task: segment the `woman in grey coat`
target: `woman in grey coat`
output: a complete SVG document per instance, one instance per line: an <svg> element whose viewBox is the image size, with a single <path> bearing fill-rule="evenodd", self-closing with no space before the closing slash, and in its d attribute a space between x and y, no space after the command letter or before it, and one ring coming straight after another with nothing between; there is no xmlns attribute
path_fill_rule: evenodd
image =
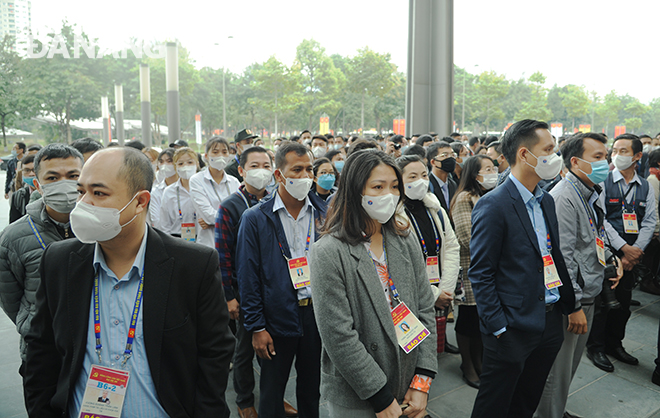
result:
<svg viewBox="0 0 660 418"><path fill-rule="evenodd" d="M433 293L426 274L426 267L417 241L409 232L409 226L398 222L393 215L403 195L403 183L400 171L392 158L380 151L367 150L354 153L347 159L341 178L338 192L330 206L323 236L314 246L310 259L312 296L317 324L322 340L321 395L328 400L331 417L363 417L394 418L404 415L413 418L424 418L430 384L437 371L436 346Z"/></svg>

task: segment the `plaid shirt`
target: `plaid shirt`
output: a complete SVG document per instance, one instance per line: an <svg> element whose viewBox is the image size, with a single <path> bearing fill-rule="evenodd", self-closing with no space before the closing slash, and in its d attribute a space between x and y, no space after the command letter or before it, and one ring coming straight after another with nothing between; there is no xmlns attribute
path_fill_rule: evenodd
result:
<svg viewBox="0 0 660 418"><path fill-rule="evenodd" d="M235 262L236 236L238 223L239 219L232 219L228 210L221 204L216 216L215 227L215 247L219 256L219 267L221 272L226 301L230 301L236 298L236 293L234 288L235 284L234 278L236 273ZM245 185L241 185L235 194L240 193L246 198L252 208L259 200L256 195L251 194L245 189Z"/></svg>

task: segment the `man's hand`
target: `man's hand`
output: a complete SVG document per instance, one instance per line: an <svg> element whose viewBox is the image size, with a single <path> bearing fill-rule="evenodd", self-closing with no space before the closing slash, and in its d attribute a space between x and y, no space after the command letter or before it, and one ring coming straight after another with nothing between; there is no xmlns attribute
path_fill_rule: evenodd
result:
<svg viewBox="0 0 660 418"><path fill-rule="evenodd" d="M9 194L7 193L5 193L4 198L7 199L9 198Z"/></svg>
<svg viewBox="0 0 660 418"><path fill-rule="evenodd" d="M401 408L395 398L395 400L386 409L376 414L376 418L398 418L402 415L402 411Z"/></svg>
<svg viewBox="0 0 660 418"><path fill-rule="evenodd" d="M643 257L644 253L640 248L626 244L621 248L625 258L628 258L628 261L633 263L633 265L641 261L642 257Z"/></svg>
<svg viewBox="0 0 660 418"><path fill-rule="evenodd" d="M443 291L438 297L438 298L435 303L435 306L440 309L444 309L448 307L453 299L453 295L449 292Z"/></svg>
<svg viewBox="0 0 660 418"><path fill-rule="evenodd" d="M202 219L201 218L197 221L204 230L211 228L212 226L208 224Z"/></svg>
<svg viewBox="0 0 660 418"><path fill-rule="evenodd" d="M236 298L231 300L227 302L228 309L230 316L230 318L234 320L239 320L240 306Z"/></svg>
<svg viewBox="0 0 660 418"><path fill-rule="evenodd" d="M414 389L408 389L404 398L403 403L409 406L403 410L403 414L408 417L413 418L424 418L426 415L426 409L428 398L428 394Z"/></svg>
<svg viewBox="0 0 660 418"><path fill-rule="evenodd" d="M567 330L572 333L579 335L586 334L588 330L587 321L584 311L581 309L578 311L568 315L568 322L569 322Z"/></svg>
<svg viewBox="0 0 660 418"><path fill-rule="evenodd" d="M268 360L272 360L271 356L275 355L274 343L269 333L265 330L253 333L252 342L254 350L260 358Z"/></svg>
<svg viewBox="0 0 660 418"><path fill-rule="evenodd" d="M399 148L399 150L395 149L395 144L392 142L388 142L386 146L386 148L385 152L390 155L391 155L395 158L399 158L401 156L401 152Z"/></svg>
<svg viewBox="0 0 660 418"><path fill-rule="evenodd" d="M624 271L631 271L633 266L634 266L634 262L631 262L625 255L621 260L621 265Z"/></svg>

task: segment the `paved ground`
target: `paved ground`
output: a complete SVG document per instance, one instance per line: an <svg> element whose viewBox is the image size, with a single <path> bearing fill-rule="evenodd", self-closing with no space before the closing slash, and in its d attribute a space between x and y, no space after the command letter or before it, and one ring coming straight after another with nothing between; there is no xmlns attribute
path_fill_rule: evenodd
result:
<svg viewBox="0 0 660 418"><path fill-rule="evenodd" d="M615 373L605 373L594 367L585 355L574 380L568 402L568 410L583 417L614 418L660 418L660 387L652 384L649 379L655 366L653 362L657 354L658 318L660 318L660 298L635 290L633 297L643 303L640 307L635 308L629 322L624 346L641 361L638 366L631 366L615 361ZM435 418L460 418L469 417L477 391L467 386L462 380L459 368L460 355L441 354L439 358L440 371L432 386L428 408L429 414ZM20 364L18 352L18 335L12 323L3 312L0 316L0 418L15 417L26 417L22 393L21 379L17 371ZM295 405L295 371L292 371L285 398ZM0 226L4 227L8 221L8 206L6 201L0 197ZM230 375L227 399L232 408L232 416L237 417ZM451 343L456 343L452 324L448 325L448 337ZM321 404L321 417L328 417L326 406ZM255 361L255 372L258 376L259 369Z"/></svg>

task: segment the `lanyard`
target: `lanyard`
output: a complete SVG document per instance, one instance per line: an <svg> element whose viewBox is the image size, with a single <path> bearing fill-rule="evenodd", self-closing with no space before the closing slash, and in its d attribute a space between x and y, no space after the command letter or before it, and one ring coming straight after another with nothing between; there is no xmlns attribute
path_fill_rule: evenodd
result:
<svg viewBox="0 0 660 418"><path fill-rule="evenodd" d="M183 225L183 218L182 211L180 203L180 189L178 185L177 185L176 191L177 189L177 196L178 212L181 225L182 223ZM193 214L194 222L196 222L196 213L194 212Z"/></svg>
<svg viewBox="0 0 660 418"><path fill-rule="evenodd" d="M144 267L139 283L130 324L124 356L123 365L128 361L132 354L132 348L138 316L142 300L143 292ZM101 351L102 351L101 336L100 311L99 300L99 277L97 272L94 282L94 328L96 340L96 352L98 356L100 365L102 364Z"/></svg>
<svg viewBox="0 0 660 418"><path fill-rule="evenodd" d="M621 182L617 182L622 198L622 207L623 213L626 213L626 199L631 190L633 190L633 194L632 211L629 213L635 213L636 200L636 185L630 185L628 189L628 192L624 194L623 189L621 185Z"/></svg>
<svg viewBox="0 0 660 418"><path fill-rule="evenodd" d="M574 184L572 180L568 179L567 180L573 187L577 193L587 213L589 222L592 230L597 239L599 236L590 213L587 203L582 194L575 184ZM602 225L600 231L600 238L602 239L604 236L604 229Z"/></svg>
<svg viewBox="0 0 660 418"><path fill-rule="evenodd" d="M408 211L414 227L421 242L423 249L424 257L428 257L428 253L426 244L423 236L414 216L412 212ZM429 211L425 208L427 215L431 222L434 234L435 241L436 247L436 254L439 255L440 253L440 246L439 233L436 226L434 221Z"/></svg>
<svg viewBox="0 0 660 418"><path fill-rule="evenodd" d="M551 240L550 238L549 229L546 223L547 237L547 248L550 255L552 252ZM532 216L532 221L535 232L536 231L535 218L536 217ZM544 221L545 223L545 218Z"/></svg>
<svg viewBox="0 0 660 418"><path fill-rule="evenodd" d="M219 202L222 202L223 199L220 197L217 191L214 183L213 180L209 179L209 181L214 192ZM226 183L227 193L228 196L230 193L230 191L228 183Z"/></svg>
<svg viewBox="0 0 660 418"><path fill-rule="evenodd" d="M314 216L314 214L313 209L310 218L309 227L307 236L306 240L305 257L306 257L309 251L310 244L311 240L312 228ZM283 250L283 247L281 243L278 238L278 243L282 254L283 256L287 261L291 259L287 258Z"/></svg>
<svg viewBox="0 0 660 418"><path fill-rule="evenodd" d="M242 198L248 209L251 207L247 199L241 191L242 190L239 190L235 193L238 195Z"/></svg>
<svg viewBox="0 0 660 418"><path fill-rule="evenodd" d="M385 242L383 236L383 250L385 257L385 266L387 270L388 278L388 285L392 293L392 301L397 303L392 305L395 307L401 303L397 289L393 282L389 268L389 264ZM377 274L379 275L378 268L375 258L373 254L369 248L368 250Z"/></svg>
<svg viewBox="0 0 660 418"><path fill-rule="evenodd" d="M31 228L33 233L39 242L43 250L47 249L46 248L46 245L37 229L32 220L30 216L28 216L28 222Z"/></svg>

